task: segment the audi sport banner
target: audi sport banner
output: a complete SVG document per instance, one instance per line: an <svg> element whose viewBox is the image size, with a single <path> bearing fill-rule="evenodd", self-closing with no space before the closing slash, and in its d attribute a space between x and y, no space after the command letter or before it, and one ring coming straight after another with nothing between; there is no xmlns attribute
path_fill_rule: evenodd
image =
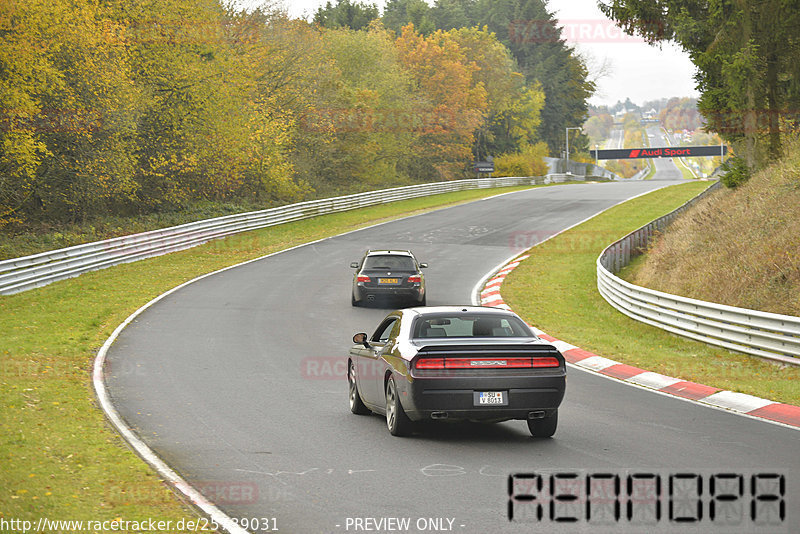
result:
<svg viewBox="0 0 800 534"><path fill-rule="evenodd" d="M710 156L718 156L727 154L727 146L713 145L715 146L685 146L649 148L590 150L591 156L601 160L612 159L679 157Z"/></svg>

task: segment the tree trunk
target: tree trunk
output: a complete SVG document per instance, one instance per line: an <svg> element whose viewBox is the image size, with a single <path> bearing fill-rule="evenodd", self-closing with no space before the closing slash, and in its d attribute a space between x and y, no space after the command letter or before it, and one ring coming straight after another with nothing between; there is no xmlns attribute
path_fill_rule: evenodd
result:
<svg viewBox="0 0 800 534"><path fill-rule="evenodd" d="M757 166L756 147L758 132L758 120L756 108L756 81L749 78L746 82L745 96L746 100L746 105L744 121L745 155L746 164L750 172L754 172ZM752 25L753 23L748 2L740 0L738 4L743 16L742 27L742 42L745 47L749 45L752 33Z"/></svg>
<svg viewBox="0 0 800 534"><path fill-rule="evenodd" d="M766 82L768 110L769 132L769 153L772 160L782 157L780 130L780 114L778 92L778 59L774 51L767 55L767 71Z"/></svg>

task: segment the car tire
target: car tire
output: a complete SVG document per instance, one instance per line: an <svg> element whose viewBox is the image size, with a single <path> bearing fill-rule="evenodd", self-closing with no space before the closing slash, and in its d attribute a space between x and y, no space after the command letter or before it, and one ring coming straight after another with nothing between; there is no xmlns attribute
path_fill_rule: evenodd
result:
<svg viewBox="0 0 800 534"><path fill-rule="evenodd" d="M358 391L355 375L355 368L354 363L350 362L348 370L349 398L350 409L353 414L362 415L370 414L371 412L364 404Z"/></svg>
<svg viewBox="0 0 800 534"><path fill-rule="evenodd" d="M426 294L424 294L422 299L420 303L419 302L419 306L426 306Z"/></svg>
<svg viewBox="0 0 800 534"><path fill-rule="evenodd" d="M359 302L355 299L355 297L351 292L351 306L357 307L359 306Z"/></svg>
<svg viewBox="0 0 800 534"><path fill-rule="evenodd" d="M536 438L550 438L555 434L558 422L558 412L556 409L551 415L541 419L528 419L527 422L529 430L532 436Z"/></svg>
<svg viewBox="0 0 800 534"><path fill-rule="evenodd" d="M386 390L386 419L389 432L394 436L405 436L411 433L412 427L412 423L405 412L400 401L399 394L394 378L390 377L387 383Z"/></svg>

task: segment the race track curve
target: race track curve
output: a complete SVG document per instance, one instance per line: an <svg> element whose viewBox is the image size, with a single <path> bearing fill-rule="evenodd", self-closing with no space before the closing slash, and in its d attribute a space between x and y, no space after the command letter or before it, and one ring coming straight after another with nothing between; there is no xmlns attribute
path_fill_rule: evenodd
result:
<svg viewBox="0 0 800 534"><path fill-rule="evenodd" d="M486 273L513 254L620 201L663 186L665 181L553 186L508 194L376 226L282 253L210 276L180 289L149 308L121 333L108 355L107 388L124 419L156 453L233 517L275 517L280 533L397 532L798 532L800 432L657 394L570 368L558 432L552 440L534 440L520 420L494 425L430 425L411 438L390 437L382 417L350 414L343 365L354 332L371 331L388 310L350 307L351 263L370 247L408 248L431 267L426 272L429 289L428 305L469 304L473 287ZM666 498L670 475L697 474L705 480L703 499L708 499L710 477L718 471L741 476L747 495L732 504L741 504L739 526L709 521L709 502L704 502L704 516L694 524L669 522L669 515L693 514L664 504L658 519L648 516L647 504L633 503L634 518L606 523L596 507L593 522L586 521L586 506L562 503L555 513L580 517L577 523L554 522L545 506L543 520L507 521L509 473L553 473L612 473L624 477L641 472L662 475L662 498ZM775 473L785 475L788 518L771 526L749 520L752 474ZM409 518L408 530L403 523L355 523L354 518ZM683 485L696 479L677 478L676 496ZM757 519L767 522L769 509Z"/></svg>

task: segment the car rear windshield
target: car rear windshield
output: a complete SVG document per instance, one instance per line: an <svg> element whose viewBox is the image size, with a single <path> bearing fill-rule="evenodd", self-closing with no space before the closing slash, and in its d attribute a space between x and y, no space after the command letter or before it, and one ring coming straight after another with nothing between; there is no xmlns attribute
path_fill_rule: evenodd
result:
<svg viewBox="0 0 800 534"><path fill-rule="evenodd" d="M364 269L371 270L409 271L414 271L416 270L414 262L412 258L408 256L386 255L371 255L366 258Z"/></svg>
<svg viewBox="0 0 800 534"><path fill-rule="evenodd" d="M447 337L462 338L485 337L533 337L532 332L521 320L513 316L502 316L483 314L425 316L417 318L414 324L412 338L442 338Z"/></svg>

